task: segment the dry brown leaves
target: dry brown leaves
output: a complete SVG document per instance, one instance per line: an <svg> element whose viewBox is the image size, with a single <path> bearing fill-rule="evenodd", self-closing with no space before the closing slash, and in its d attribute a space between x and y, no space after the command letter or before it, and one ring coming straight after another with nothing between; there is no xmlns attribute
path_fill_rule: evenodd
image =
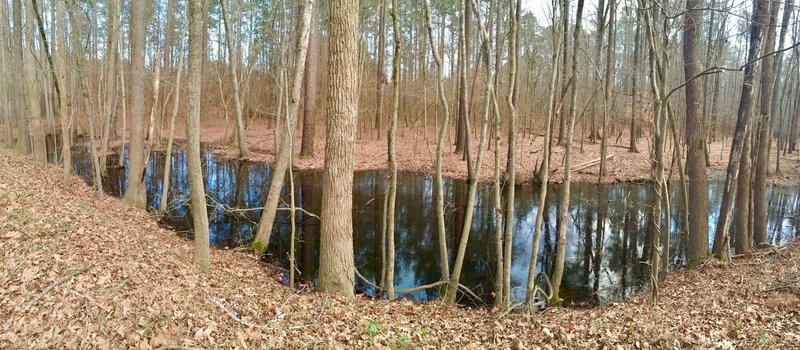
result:
<svg viewBox="0 0 800 350"><path fill-rule="evenodd" d="M800 344L799 290L795 287L764 291L789 281L797 275L800 250L797 244L785 249L744 258L731 265L708 263L692 271L670 274L658 304L653 306L645 295L593 309L552 308L536 316L513 314L498 319L499 313L484 309L467 309L439 303L390 302L359 297L352 301L314 293L292 291L280 284L277 270L242 252L213 251L211 273L203 274L194 269L191 262L192 244L157 226L151 214L129 208L114 198L97 199L91 189L75 178L63 185L57 167L34 163L3 150L0 154L0 240L3 246L0 273L0 348L126 348L149 349L170 345L191 348L505 348L797 348Z"/></svg>

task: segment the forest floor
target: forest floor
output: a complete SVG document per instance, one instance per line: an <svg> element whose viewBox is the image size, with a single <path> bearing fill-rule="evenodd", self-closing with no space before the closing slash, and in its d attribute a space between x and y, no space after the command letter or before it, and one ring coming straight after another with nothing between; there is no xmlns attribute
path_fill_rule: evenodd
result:
<svg viewBox="0 0 800 350"><path fill-rule="evenodd" d="M603 183L646 181L651 180L650 161L651 140L646 137L639 138L637 145L639 153L629 153L629 136L625 131L619 139L613 136L606 153L615 157L607 163L607 175L602 179ZM436 138L435 131L431 126L426 135L421 128L398 130L397 150L399 170L430 175L435 173ZM387 139L385 133L378 139L374 131L359 134L355 148L354 170L379 170L388 168L387 153ZM516 161L517 183L527 183L531 181L543 159L543 136L520 132L518 136ZM273 162L275 153L274 130L268 120L254 119L247 131L248 145L251 151L248 160ZM224 136L233 134L233 123L227 124L223 118L208 118L202 122L201 141L211 147L216 153L233 158L238 158L238 147ZM724 179L730 151L730 137L712 143L710 147L708 175L710 179ZM468 176L467 163L460 155L455 154L454 135L447 139L442 171L445 177L464 179ZM770 175L768 182L776 184L795 185L800 181L800 151L782 157L782 175ZM600 158L600 140L580 142L580 134L577 130L573 154L573 167ZM324 124L316 127L316 149L313 157L295 159L295 167L305 170L321 170L324 165ZM555 146L552 153L551 182L562 182L565 147ZM494 146L485 151L480 176L482 181L492 181L494 174ZM599 163L584 169L573 172L573 182L598 182ZM501 138L500 166L504 168L507 155L506 136L504 132ZM185 140L184 122L180 121L176 123L176 139ZM473 160L477 155L476 149L480 139L476 134L471 139L472 154ZM295 154L299 154L302 137L297 135L295 143ZM666 160L672 160L672 143L668 142ZM775 170L775 151L771 156L770 172ZM668 172L675 178L679 177L677 169L669 171L672 166L668 166Z"/></svg>
<svg viewBox="0 0 800 350"><path fill-rule="evenodd" d="M109 195L101 199L76 176L64 184L58 167L39 163L0 149L0 240L2 247L0 269L0 348L134 348L138 349L239 348L582 348L713 348L784 349L800 347L800 244L792 243L782 248L763 250L726 264L711 260L691 270L669 274L655 306L646 294L588 309L552 307L534 316L515 313L504 315L495 310L466 308L440 303L375 300L361 296L348 300L304 290L292 290L280 284L280 270L259 262L252 254L228 250L213 250L211 272L201 273L192 266L192 243L159 226L153 214L133 209Z"/></svg>

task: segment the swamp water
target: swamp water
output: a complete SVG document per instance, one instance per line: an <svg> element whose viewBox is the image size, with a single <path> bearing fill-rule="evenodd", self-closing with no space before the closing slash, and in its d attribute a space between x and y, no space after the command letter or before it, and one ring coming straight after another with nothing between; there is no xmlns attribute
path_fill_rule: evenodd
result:
<svg viewBox="0 0 800 350"><path fill-rule="evenodd" d="M572 305L594 305L626 297L647 287L649 277L646 262L650 254L650 232L654 231L652 216L652 204L656 197L651 185L625 183L601 186L576 182L572 186L564 277L560 296ZM272 168L269 164L223 159L210 152L203 152L203 167L208 203L211 243L215 248L226 249L249 244L253 239L272 176ZM396 290L406 289L438 281L440 277L433 177L401 172L398 177L396 225ZM383 196L388 180L387 171L358 171L354 175L353 217L355 266L370 281L379 281L381 271L380 236ZM472 289L483 300L472 300L461 294L461 303L473 305L492 304L495 266L495 246L493 196L491 183L479 186L461 283ZM511 283L513 298L524 300L535 215L543 206L538 202L538 189L522 184L516 190ZM177 148L172 156L169 195L170 210L161 222L190 238L192 222L189 201L186 151ZM799 196L795 187L771 186L767 190L768 212L768 235L771 243L779 245L795 237L796 222L793 217ZM320 220L298 210L296 218L297 227L296 256L300 279L313 283L318 268ZM451 268L454 260L462 226L468 186L464 180L444 179L447 240ZM560 185L551 185L547 198L537 272L552 273L555 258L557 205ZM319 213L322 195L322 173L318 171L297 171L295 175L296 205L311 213ZM290 228L288 211L279 211L267 253L282 266L288 267ZM683 229L682 193L676 185L672 192L673 203L670 238L670 261L674 267L682 264L681 236ZM163 152L153 152L147 165L146 187L148 208L155 211L161 198L164 158ZM126 169L109 165L103 186L106 193L121 198L127 185ZM87 147L76 147L72 150L74 171L91 185L92 166ZM711 181L709 185L709 233L713 236L721 199L722 183ZM435 288L398 296L419 301L429 301L438 298L440 290ZM356 290L374 296L378 292L356 278ZM51 163L59 163L50 141L48 157ZM109 164L117 164L117 157L109 157ZM288 199L286 184L283 197Z"/></svg>

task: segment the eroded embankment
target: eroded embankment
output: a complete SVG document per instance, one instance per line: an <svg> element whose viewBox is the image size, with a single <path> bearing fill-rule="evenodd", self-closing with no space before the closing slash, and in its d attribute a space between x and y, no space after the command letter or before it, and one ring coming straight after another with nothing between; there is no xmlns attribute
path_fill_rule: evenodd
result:
<svg viewBox="0 0 800 350"><path fill-rule="evenodd" d="M726 266L712 261L691 271L670 274L656 306L645 295L593 309L552 308L536 316L504 315L485 309L466 309L435 302L424 304L358 298L349 300L307 292L295 292L279 284L279 273L244 252L213 251L211 273L199 273L191 264L192 244L157 225L154 216L132 208L109 196L98 200L92 190L76 177L62 184L60 168L34 162L0 149L0 241L3 247L0 274L0 348L100 348L115 347L158 348L163 346L241 348L372 347L411 348L457 348L516 347L599 348L603 346L683 348L739 347L752 348L795 348L800 346L799 279L800 246L792 244L783 249L762 251Z"/></svg>

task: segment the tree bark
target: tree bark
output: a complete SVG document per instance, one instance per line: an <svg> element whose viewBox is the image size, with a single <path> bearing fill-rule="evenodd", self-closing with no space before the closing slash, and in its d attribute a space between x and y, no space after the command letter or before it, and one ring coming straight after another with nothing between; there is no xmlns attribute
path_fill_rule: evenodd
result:
<svg viewBox="0 0 800 350"><path fill-rule="evenodd" d="M162 183L162 191L159 206L159 212L165 214L167 210L171 164L175 124L177 117L180 99L180 95L181 75L183 63L183 55L180 53L176 68L177 70L174 91L174 96L173 107L170 119L168 139L165 154L165 162ZM240 182L244 180L239 179Z"/></svg>
<svg viewBox="0 0 800 350"><path fill-rule="evenodd" d="M233 90L233 95L236 123L236 134L239 150L240 158L246 158L249 153L247 145L247 140L242 112L243 108L240 96L239 82L236 67L237 60L234 51L234 45L231 32L230 17L227 4L227 0L220 0L225 30L225 37L228 56L228 66L229 76Z"/></svg>
<svg viewBox="0 0 800 350"><path fill-rule="evenodd" d="M584 4L584 0L578 0L577 7L575 27L573 34L573 46L572 59L570 71L571 71L572 91L568 119L565 156L565 169L564 182L559 200L559 207L557 229L558 235L556 257L554 271L551 280L553 288L551 301L560 301L559 292L564 271L564 264L566 252L566 244L568 220L568 214L570 198L572 147L576 112L577 98L577 90L576 86L577 78L577 63L580 47L581 26Z"/></svg>
<svg viewBox="0 0 800 350"><path fill-rule="evenodd" d="M448 133L448 127L450 116L448 101L445 95L443 62L437 45L434 41L433 27L431 17L430 0L424 0L425 15L429 41L432 52L437 68L437 93L441 107L443 116L442 123L438 132L436 151L434 188L435 194L438 236L441 278L443 281L449 279L450 272L449 265L449 258L447 249L446 230L444 218L444 197L442 168L444 147L445 139Z"/></svg>
<svg viewBox="0 0 800 350"><path fill-rule="evenodd" d="M144 209L146 204L146 190L144 186L145 162L144 128L145 98L144 90L145 78L145 64L144 60L145 44L144 38L146 29L144 22L145 10L143 1L132 1L131 6L130 35L131 55L131 126L130 145L128 151L128 187L123 197L123 201L135 207ZM200 4L192 3L193 11L201 12ZM196 53L202 56L201 52Z"/></svg>
<svg viewBox="0 0 800 350"><path fill-rule="evenodd" d="M311 17L311 13L315 5L313 0L303 0L304 5L296 43L294 69L292 80L292 89L286 116L286 129L293 132L283 132L279 153L273 169L273 175L268 194L260 220L257 234L253 246L258 251L262 253L267 249L270 240L276 212L286 172L292 157L293 149L292 137L296 128L296 123L301 95L304 69L303 64L305 63L308 47Z"/></svg>
<svg viewBox="0 0 800 350"><path fill-rule="evenodd" d="M306 157L313 158L315 151L315 135L317 104L317 73L319 42L319 6L315 6L312 15L312 19L308 46L309 48L306 58L304 78L303 82L305 94L301 148L300 153L300 157Z"/></svg>
<svg viewBox="0 0 800 350"><path fill-rule="evenodd" d="M342 0L330 2L330 29L328 65L329 69L329 77L325 159L323 181L323 194L321 212L320 263L318 289L324 293L338 294L350 298L354 297L354 274L352 208L353 162L358 109L358 80L352 78L358 76L358 37L359 11L357 0Z"/></svg>
<svg viewBox="0 0 800 350"><path fill-rule="evenodd" d="M203 37L202 30L206 15L206 10L203 5L204 0L188 0L187 11L189 34L189 45L187 103L186 110L187 162L189 185L194 234L194 249L193 260L196 266L203 272L207 272L210 267L209 225L203 177L199 135L201 107L201 68L203 52Z"/></svg>
<svg viewBox="0 0 800 350"><path fill-rule="evenodd" d="M768 244L767 227L766 185L769 165L769 151L772 139L771 123L771 117L773 113L772 104L776 77L774 68L775 56L771 55L763 59L761 74L759 129L753 131L752 137L758 140L755 144L757 148L753 168L755 180L752 186L753 196L752 202L753 224L752 238L757 248ZM780 7L778 1L771 4L766 36L764 44L764 53L770 53L775 51L775 46L777 19ZM745 253L737 251L737 254Z"/></svg>
<svg viewBox="0 0 800 350"><path fill-rule="evenodd" d="M739 163L746 134L749 124L753 96L755 72L759 61L752 61L759 56L762 37L762 28L766 21L769 10L769 0L756 0L753 21L750 31L750 41L742 86L739 106L737 114L737 121L730 153L725 184L723 190L723 194L713 247L714 254L719 258L726 261L730 259L730 249L729 226L733 205L733 199L739 174ZM742 174L742 176L749 176L749 174Z"/></svg>
<svg viewBox="0 0 800 350"><path fill-rule="evenodd" d="M115 120L117 93L117 78L116 74L117 62L117 53L116 33L119 27L118 0L109 0L107 4L107 34L105 58L105 93L104 114L103 133L101 139L101 145L100 166L101 172L106 173L108 146L112 132L112 128L115 129L116 125L111 123Z"/></svg>
<svg viewBox="0 0 800 350"><path fill-rule="evenodd" d="M392 112L388 134L388 147L389 179L388 196L387 217L386 221L387 229L387 245L388 251L387 255L388 259L387 267L386 288L388 300L394 300L394 289L395 251L395 210L397 186L397 167L396 134L400 95L399 83L400 75L400 28L398 22L397 4L398 0L392 0L392 8L391 13L393 25L393 33L394 45L392 71L392 81L393 89Z"/></svg>
<svg viewBox="0 0 800 350"><path fill-rule="evenodd" d="M704 154L704 139L706 131L704 117L701 111L701 79L693 79L701 71L698 36L703 15L703 0L687 0L686 6L689 11L685 17L683 29L683 43L684 77L688 82L685 88L686 110L686 165L689 179L688 184L688 190L690 198L688 212L688 228L690 233L687 255L688 263L693 264L708 257L708 221L707 178Z"/></svg>

